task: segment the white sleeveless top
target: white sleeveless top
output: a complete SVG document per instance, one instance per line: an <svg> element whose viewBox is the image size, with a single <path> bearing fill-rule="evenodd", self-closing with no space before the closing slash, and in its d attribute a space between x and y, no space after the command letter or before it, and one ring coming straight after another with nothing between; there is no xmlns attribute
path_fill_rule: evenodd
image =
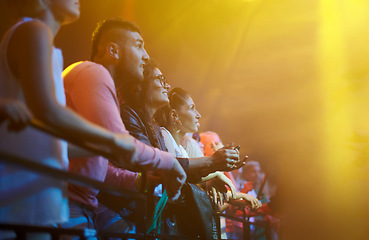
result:
<svg viewBox="0 0 369 240"><path fill-rule="evenodd" d="M67 192L66 183L62 182L46 177L15 167L10 167L5 163L0 161L0 222L7 223L23 224L44 225L59 223L67 221L69 214L67 199ZM66 142L54 138L30 127L18 132L7 131L6 124L0 124L0 151L8 153L50 166L60 169L67 169L68 165L67 150L67 146ZM13 98L25 102L23 92L19 81L12 73L9 68L7 60L7 50L9 41L17 27L23 23L29 21L39 21L31 18L24 18L9 29L2 39L0 47L0 98ZM53 78L57 100L62 105L66 104L63 82L61 75L63 68L63 57L60 49L53 48L52 58Z"/></svg>
<svg viewBox="0 0 369 240"><path fill-rule="evenodd" d="M169 153L173 155L172 156L180 158L189 158L187 153L181 145L178 146L170 132L165 128L164 127L160 127L161 131L164 141L166 147ZM157 186L154 191L154 195L158 196L162 196L162 186L161 184Z"/></svg>

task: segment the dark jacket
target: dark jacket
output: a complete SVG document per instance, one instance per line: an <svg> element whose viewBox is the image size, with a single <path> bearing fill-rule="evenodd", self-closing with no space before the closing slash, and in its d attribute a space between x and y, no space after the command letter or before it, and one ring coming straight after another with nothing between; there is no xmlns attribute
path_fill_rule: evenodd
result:
<svg viewBox="0 0 369 240"><path fill-rule="evenodd" d="M167 151L161 132L160 127L154 122L148 123L150 122L145 121L145 123L138 113L133 109L129 106L124 103L121 107L121 117L126 128L133 137L146 144L150 146L156 147L163 151ZM188 174L187 181L196 183L201 180L201 175L197 174ZM189 162L188 158L177 158L177 159L187 174Z"/></svg>

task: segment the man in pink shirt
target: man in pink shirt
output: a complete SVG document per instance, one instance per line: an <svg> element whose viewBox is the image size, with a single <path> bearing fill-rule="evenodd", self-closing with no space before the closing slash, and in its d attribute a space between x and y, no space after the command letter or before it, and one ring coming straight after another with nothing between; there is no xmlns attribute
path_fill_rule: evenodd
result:
<svg viewBox="0 0 369 240"><path fill-rule="evenodd" d="M116 133L128 133L120 117L119 103L118 96L127 81L143 81L143 68L149 57L144 47L144 43L139 31L132 23L116 19L109 19L99 24L93 35L92 50L92 62L88 61L75 63L65 69L63 73L67 102L68 106L89 120ZM135 145L135 156L133 160L127 159L126 165L119 166L134 171L154 170L162 174L162 180L170 198L175 199L179 197L181 187L185 182L186 174L178 162L170 154L148 146L136 140ZM135 190L135 185L137 173L117 168L108 164L108 160L100 156L87 158L70 159L70 171L131 190ZM69 185L70 210L71 218L63 227L83 227L94 228L94 220L95 212L98 202L96 197L98 190L78 186Z"/></svg>

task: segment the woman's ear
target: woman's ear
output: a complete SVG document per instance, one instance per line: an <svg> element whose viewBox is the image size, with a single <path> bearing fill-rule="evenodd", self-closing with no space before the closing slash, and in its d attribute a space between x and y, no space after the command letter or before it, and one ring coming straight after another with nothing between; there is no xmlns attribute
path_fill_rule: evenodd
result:
<svg viewBox="0 0 369 240"><path fill-rule="evenodd" d="M179 119L178 114L175 109L171 109L169 113L170 118L175 121L178 121Z"/></svg>
<svg viewBox="0 0 369 240"><path fill-rule="evenodd" d="M113 58L117 60L119 60L119 45L115 43L111 42L107 44L106 49L107 54Z"/></svg>

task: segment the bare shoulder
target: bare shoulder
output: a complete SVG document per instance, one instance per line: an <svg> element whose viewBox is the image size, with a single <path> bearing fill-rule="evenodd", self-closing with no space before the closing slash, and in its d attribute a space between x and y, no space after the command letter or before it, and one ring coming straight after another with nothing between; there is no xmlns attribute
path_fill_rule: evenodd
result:
<svg viewBox="0 0 369 240"><path fill-rule="evenodd" d="M46 24L41 21L36 20L32 20L21 24L15 31L10 42L26 44L27 46L27 43L31 44L35 44L35 43L47 41L52 43L52 34L51 30Z"/></svg>
<svg viewBox="0 0 369 240"><path fill-rule="evenodd" d="M41 21L35 20L30 20L32 21L25 22L18 26L11 37L9 42L7 55L9 64L13 72L17 72L17 66L20 62L33 61L37 61L38 58L43 58L47 59L47 57L51 51L53 43L53 38L51 30L46 24Z"/></svg>

